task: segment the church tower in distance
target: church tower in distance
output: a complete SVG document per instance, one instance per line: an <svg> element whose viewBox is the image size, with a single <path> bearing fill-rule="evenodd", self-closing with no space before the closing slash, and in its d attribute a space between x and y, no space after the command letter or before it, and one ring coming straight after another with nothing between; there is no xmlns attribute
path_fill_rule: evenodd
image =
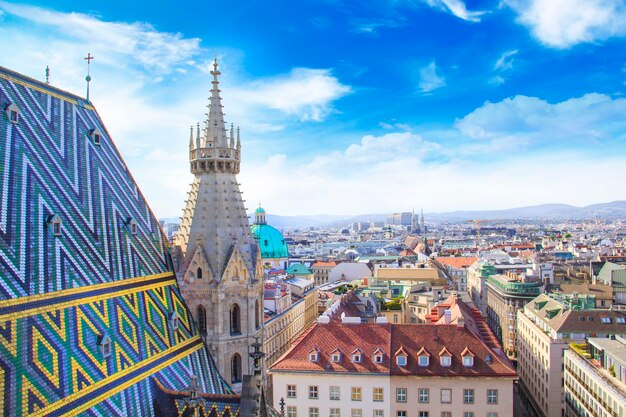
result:
<svg viewBox="0 0 626 417"><path fill-rule="evenodd" d="M220 96L218 63L215 59L211 73L213 77L208 116L204 128L191 129L189 147L190 168L194 177L183 214L179 231L174 240L173 257L182 294L192 313L199 329L200 334L204 336L221 375L237 389L244 375L252 375L253 365L249 355L256 337L262 338L263 302L263 271L259 248L252 235L236 176L240 172L241 150L239 128L235 134L233 125L227 132Z"/></svg>

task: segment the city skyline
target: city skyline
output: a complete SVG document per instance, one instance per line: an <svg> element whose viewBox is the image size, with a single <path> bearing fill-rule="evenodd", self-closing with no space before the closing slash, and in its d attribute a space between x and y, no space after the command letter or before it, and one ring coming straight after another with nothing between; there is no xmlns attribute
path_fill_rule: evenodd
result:
<svg viewBox="0 0 626 417"><path fill-rule="evenodd" d="M463 2L459 0L344 2L307 2L299 5L279 4L270 9L258 1L239 7L223 5L135 4L54 2L0 3L0 32L4 66L43 80L47 64L51 70L51 84L84 96L87 52L93 54L91 97L157 217L180 216L190 177L187 156L189 127L203 121L210 88L210 61L216 56L220 62L222 94L227 121L241 125L243 157L240 179L250 212L261 202L273 215L373 213L422 206L433 212L510 208L545 203L564 203L578 206L626 198L618 189L626 168L624 152L626 71L623 54L626 12L622 2L542 1Z"/></svg>

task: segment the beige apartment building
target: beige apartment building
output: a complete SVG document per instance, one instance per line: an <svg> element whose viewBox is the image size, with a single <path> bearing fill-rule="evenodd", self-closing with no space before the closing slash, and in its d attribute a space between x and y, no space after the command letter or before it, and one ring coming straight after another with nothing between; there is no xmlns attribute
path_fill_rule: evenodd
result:
<svg viewBox="0 0 626 417"><path fill-rule="evenodd" d="M625 415L626 409L626 339L619 337L614 339L598 338L589 338L587 343L573 344L564 352L564 382L566 409L565 413L566 417L594 416L613 417L620 417Z"/></svg>
<svg viewBox="0 0 626 417"><path fill-rule="evenodd" d="M504 354L498 349L492 349L467 328L462 319L455 324L338 323L333 321L315 323L271 368L274 384L273 403L278 405L283 398L287 417L461 417L507 417L513 414L513 383L518 375Z"/></svg>
<svg viewBox="0 0 626 417"><path fill-rule="evenodd" d="M521 388L535 410L541 415L548 417L562 417L565 412L563 361L564 351L568 349L571 342L584 342L586 337L606 337L610 335L626 335L626 313L618 311L595 309L595 300L574 297L552 296L542 294L525 305L524 309L519 311L517 317L518 345L518 369Z"/></svg>

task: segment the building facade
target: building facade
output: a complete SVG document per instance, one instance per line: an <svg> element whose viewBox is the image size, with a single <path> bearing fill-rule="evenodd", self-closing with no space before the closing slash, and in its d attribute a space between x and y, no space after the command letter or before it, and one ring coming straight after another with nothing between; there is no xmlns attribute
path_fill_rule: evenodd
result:
<svg viewBox="0 0 626 417"><path fill-rule="evenodd" d="M212 73L213 77L208 117L202 130L197 126L195 136L192 128L189 144L190 169L194 176L178 234L174 241L173 256L182 293L192 312L200 333L204 336L221 374L237 388L244 375L252 373L252 364L249 353L256 338L262 338L263 310L263 267L258 244L253 238L236 177L240 170L241 150L239 130L235 133L233 125L227 133L222 109L218 78L220 74L216 60Z"/></svg>
<svg viewBox="0 0 626 417"><path fill-rule="evenodd" d="M624 416L626 412L626 339L619 337L613 339L589 338L586 343L572 344L569 349L564 352L564 379L565 401L566 405L565 412L566 417L609 416L613 417Z"/></svg>
<svg viewBox="0 0 626 417"><path fill-rule="evenodd" d="M533 408L541 415L548 417L561 417L565 411L565 397L563 385L563 357L571 342L578 343L584 342L586 337L607 337L613 335L626 336L626 313L617 311L595 309L595 301L560 297L555 299L543 293L525 305L524 309L519 311L517 317L518 345L518 368L521 389Z"/></svg>
<svg viewBox="0 0 626 417"><path fill-rule="evenodd" d="M543 292L543 283L540 281L523 281L517 274L510 273L506 275L498 274L487 277L487 323L501 344L509 358L514 361L517 359L517 312L524 307L525 304L536 297Z"/></svg>

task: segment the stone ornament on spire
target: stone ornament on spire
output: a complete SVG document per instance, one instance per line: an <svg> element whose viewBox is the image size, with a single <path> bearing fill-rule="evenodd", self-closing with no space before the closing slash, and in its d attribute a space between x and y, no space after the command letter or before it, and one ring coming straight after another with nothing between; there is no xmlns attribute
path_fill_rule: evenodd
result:
<svg viewBox="0 0 626 417"><path fill-rule="evenodd" d="M237 174L240 168L240 152L241 148L239 132L237 128L237 143L235 143L234 125L231 124L230 137L225 124L221 101L218 76L222 74L218 69L217 58L213 64L213 69L210 73L213 77L211 93L209 100L207 117L204 130L201 138L198 132L195 149L190 149L190 167L193 174L205 172L225 172Z"/></svg>

